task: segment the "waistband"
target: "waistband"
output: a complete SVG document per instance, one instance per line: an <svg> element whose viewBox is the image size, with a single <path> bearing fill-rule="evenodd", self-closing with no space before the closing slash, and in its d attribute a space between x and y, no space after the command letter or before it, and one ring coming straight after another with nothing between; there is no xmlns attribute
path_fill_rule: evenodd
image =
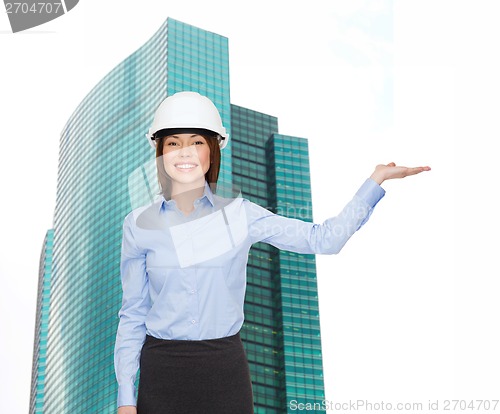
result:
<svg viewBox="0 0 500 414"><path fill-rule="evenodd" d="M204 352L202 351L212 352L218 350L224 350L236 347L241 347L242 343L240 335L240 331L236 334L226 337L202 340L189 340L167 339L160 339L147 334L143 347L148 349L161 348L174 352L187 350L191 352Z"/></svg>

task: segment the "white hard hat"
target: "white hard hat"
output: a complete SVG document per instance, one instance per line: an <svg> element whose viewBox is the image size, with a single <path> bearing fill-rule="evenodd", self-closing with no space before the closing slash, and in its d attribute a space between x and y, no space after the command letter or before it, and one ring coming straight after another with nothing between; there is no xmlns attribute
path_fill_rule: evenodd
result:
<svg viewBox="0 0 500 414"><path fill-rule="evenodd" d="M195 92L178 92L162 101L155 113L153 123L146 135L152 147L156 149L156 142L153 135L158 131L165 129L204 129L218 134L221 138L219 142L221 150L226 146L229 139L229 135L224 127L218 110L210 99Z"/></svg>

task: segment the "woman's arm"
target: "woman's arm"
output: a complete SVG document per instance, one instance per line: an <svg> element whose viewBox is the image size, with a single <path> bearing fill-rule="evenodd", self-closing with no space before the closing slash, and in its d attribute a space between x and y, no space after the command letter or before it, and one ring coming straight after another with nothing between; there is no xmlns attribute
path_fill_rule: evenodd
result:
<svg viewBox="0 0 500 414"><path fill-rule="evenodd" d="M321 225L305 221L308 217L289 218L281 215L275 214L268 210L246 200L250 236L252 243L263 242L270 244L280 249L305 254L338 254L350 237L366 223L376 205L386 192L373 180L369 178L362 185L351 200L338 215L325 220Z"/></svg>
<svg viewBox="0 0 500 414"><path fill-rule="evenodd" d="M146 261L145 252L139 249L135 241L132 220L134 216L130 215L124 220L120 268L123 293L122 300L122 306L118 314L120 319L117 331L114 356L115 371L118 383L118 406L136 406L135 391L135 381L139 365L139 357L146 335L145 318L151 306L149 297L148 282L146 271ZM131 408L121 408L120 413L132 413Z"/></svg>
<svg viewBox="0 0 500 414"><path fill-rule="evenodd" d="M367 222L379 200L384 196L385 192L380 185L383 181L394 178L400 178L430 170L429 167L408 168L404 167L396 167L394 163L384 165L378 165L370 178L366 180L351 200L338 215L325 220L322 224L315 224L295 218L289 218L275 214L253 203L247 201L246 205L250 236L253 243L261 241L272 245L280 249L306 254L337 254L353 234Z"/></svg>

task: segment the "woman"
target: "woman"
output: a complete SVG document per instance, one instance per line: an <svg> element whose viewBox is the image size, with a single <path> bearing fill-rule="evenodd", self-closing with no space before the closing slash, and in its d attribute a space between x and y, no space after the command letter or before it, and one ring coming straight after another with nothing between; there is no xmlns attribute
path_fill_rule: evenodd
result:
<svg viewBox="0 0 500 414"><path fill-rule="evenodd" d="M279 216L243 198L223 198L215 194L220 165L220 150L225 147L229 138L216 108L209 99L193 92L180 92L165 99L158 108L148 136L156 151L157 170L162 196L154 204L133 210L124 220L121 265L123 297L115 348L115 366L118 383L118 414L253 413L253 399L248 365L239 334L243 321L243 304L245 293L247 255L252 244L261 241L282 249L303 253L337 254L350 237L366 222L375 206L385 193L380 186L387 179L400 178L431 169L427 167L410 168L397 166L393 163L378 166L339 215L319 225ZM140 366L140 380L137 402L135 396L135 377Z"/></svg>

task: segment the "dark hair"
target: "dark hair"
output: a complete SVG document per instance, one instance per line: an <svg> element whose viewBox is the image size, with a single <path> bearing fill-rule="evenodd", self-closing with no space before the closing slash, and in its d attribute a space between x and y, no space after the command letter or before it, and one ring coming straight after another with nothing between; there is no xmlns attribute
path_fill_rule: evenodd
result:
<svg viewBox="0 0 500 414"><path fill-rule="evenodd" d="M166 137L176 134L187 133L192 133L200 135L204 137L209 147L210 153L210 166L205 175L206 182L210 185L212 192L216 193L216 189L220 168L221 155L219 143L220 137L218 134L208 130L192 128L180 129L163 129L158 131L153 135L156 142L156 160L158 181L160 186L160 192L167 200L171 198L171 189L172 191L171 181L164 168L163 159L162 160L164 142Z"/></svg>

